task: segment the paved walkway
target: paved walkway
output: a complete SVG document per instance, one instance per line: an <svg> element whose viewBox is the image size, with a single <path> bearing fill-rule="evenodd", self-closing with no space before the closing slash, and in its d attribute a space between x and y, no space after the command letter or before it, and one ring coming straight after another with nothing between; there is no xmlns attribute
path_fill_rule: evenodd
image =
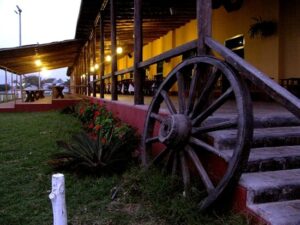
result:
<svg viewBox="0 0 300 225"><path fill-rule="evenodd" d="M53 102L52 96L47 96L44 98L36 100L33 102L25 102L18 99L15 101L11 101L3 103L0 103L0 109L5 111L13 109L15 109L16 106L33 105L38 106L47 105L51 105ZM63 99L59 98L60 99L55 99L56 102L68 100L79 100L83 98L77 95L67 94L65 94Z"/></svg>
<svg viewBox="0 0 300 225"><path fill-rule="evenodd" d="M289 113L286 109L274 102L268 101L269 102L263 101L255 101L254 103L253 101L253 106L254 114L272 114L276 112L276 114L280 113L289 114ZM1 109L5 108L10 109L15 107L15 104L51 104L52 102L52 97L50 96L46 96L45 98L37 100L33 102L22 102L21 100L13 101L5 103L0 103L0 107ZM235 110L234 103L229 101L220 108L216 113L219 114L235 114ZM118 95L118 101L123 102L130 104L134 104L134 96L132 95ZM83 97L78 95L66 94L64 99L55 99L57 100L61 100L80 99ZM151 103L152 97L153 96L145 96L145 97L144 101L145 105L149 105ZM172 95L171 99L177 109L178 106L178 101L176 97ZM111 100L111 95L106 94L103 99L110 100ZM163 109L167 107L163 103L162 107ZM99 94L95 97L100 98Z"/></svg>
<svg viewBox="0 0 300 225"><path fill-rule="evenodd" d="M276 112L276 113L291 114L285 108L275 102L271 101L254 101L253 104L253 113L256 114L272 114ZM220 108L216 113L221 114L225 114L223 113L230 114L234 114L235 112L234 102L230 101L229 101ZM119 95L118 97L118 101L127 103L134 104L134 99L133 95ZM149 105L151 103L152 97L153 96L145 96L144 101L145 105ZM174 104L176 108L178 107L177 98L174 96L172 96L171 99ZM111 95L106 95L105 94L104 99L109 100L111 100ZM163 103L162 108L166 108L164 104ZM97 95L98 99L101 96Z"/></svg>

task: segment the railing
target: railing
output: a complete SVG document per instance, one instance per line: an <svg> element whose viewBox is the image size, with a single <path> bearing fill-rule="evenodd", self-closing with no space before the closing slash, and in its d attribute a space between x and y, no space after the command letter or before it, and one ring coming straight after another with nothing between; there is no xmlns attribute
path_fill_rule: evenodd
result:
<svg viewBox="0 0 300 225"><path fill-rule="evenodd" d="M205 43L208 47L217 52L223 57L226 62L227 62L243 75L243 76L249 80L257 87L267 94L270 97L287 109L296 116L300 119L300 99L295 96L283 87L276 82L271 79L264 73L253 66L224 46L216 41L209 37L205 37Z"/></svg>
<svg viewBox="0 0 300 225"><path fill-rule="evenodd" d="M234 53L223 45L214 40L210 37L205 37L205 44L211 49L215 51L221 55L227 63L228 63L232 66L238 71L256 87L287 109L296 116L300 119L300 100L283 87L273 80L266 74L256 68ZM157 56L151 58L138 64L138 68L142 69L158 62L172 58L182 54L187 51L195 49L197 46L197 40L195 40L165 52ZM122 75L133 71L133 67L115 72L115 76ZM111 74L107 74L101 78L106 79L111 77ZM94 80L90 83L97 82L101 79Z"/></svg>
<svg viewBox="0 0 300 225"><path fill-rule="evenodd" d="M193 41L187 43L174 48L161 54L157 56L155 56L138 64L138 68L141 69L145 68L153 64L157 63L161 61L167 60L174 57L181 55L186 52L190 50L196 49L197 45L197 40L193 40ZM132 67L131 67L115 72L115 76L117 76L132 72L133 72L134 68ZM106 75L102 77L102 79L106 79L111 77L111 74L106 74ZM91 83L100 81L100 79L96 79L96 80L89 82Z"/></svg>
<svg viewBox="0 0 300 225"><path fill-rule="evenodd" d="M75 93L80 94L87 93L87 91L88 85L70 85L70 91L71 93Z"/></svg>
<svg viewBox="0 0 300 225"><path fill-rule="evenodd" d="M3 103L12 101L16 101L17 99L21 99L21 91L17 91L17 90L13 92L10 92L10 91L6 93L7 92L0 92L0 103Z"/></svg>
<svg viewBox="0 0 300 225"><path fill-rule="evenodd" d="M9 94L0 94L0 103L8 102L11 101L15 100L15 94L7 93Z"/></svg>

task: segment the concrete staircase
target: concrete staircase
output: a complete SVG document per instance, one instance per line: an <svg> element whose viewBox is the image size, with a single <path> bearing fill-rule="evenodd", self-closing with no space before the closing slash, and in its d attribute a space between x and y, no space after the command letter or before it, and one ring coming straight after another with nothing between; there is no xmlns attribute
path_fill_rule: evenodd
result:
<svg viewBox="0 0 300 225"><path fill-rule="evenodd" d="M300 225L300 120L289 113L280 113L278 114L270 113L268 114L259 114L254 117L255 124L253 144L250 154L248 165L239 182L240 187L246 191L245 201L246 211L253 215L257 216L259 221L263 221L267 224L278 225ZM223 130L225 131L212 132L211 136L214 140L215 146L221 150L229 158L232 153L232 146L235 144L236 130ZM211 120L223 120L224 118L220 117L216 117Z"/></svg>

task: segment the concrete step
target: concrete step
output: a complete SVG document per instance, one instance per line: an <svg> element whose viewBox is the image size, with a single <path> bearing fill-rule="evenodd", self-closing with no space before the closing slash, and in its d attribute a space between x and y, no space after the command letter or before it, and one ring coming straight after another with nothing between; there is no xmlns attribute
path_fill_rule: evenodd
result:
<svg viewBox="0 0 300 225"><path fill-rule="evenodd" d="M272 202L289 200L294 199L300 199L300 169L293 169L291 170L270 171L266 172L246 173L242 175L238 185L240 185L247 189L247 204Z"/></svg>
<svg viewBox="0 0 300 225"><path fill-rule="evenodd" d="M300 125L295 127L282 127L264 128L260 128L254 129L253 139L252 146L253 148L264 147L277 146L300 145ZM210 132L209 135L216 148L222 150L229 149L233 149L235 145L237 134L237 130L222 130L220 131Z"/></svg>
<svg viewBox="0 0 300 225"><path fill-rule="evenodd" d="M262 128L279 127L300 126L300 119L289 113L276 113L272 114L258 114L254 115L254 127L257 128ZM222 114L224 115L215 115L210 117L206 120L204 124L214 124L227 121L232 120L236 118L236 116L234 115Z"/></svg>
<svg viewBox="0 0 300 225"><path fill-rule="evenodd" d="M299 225L300 223L300 200L290 200L292 201L277 202L258 204L249 205L248 208L252 210L254 213L262 218L267 222L272 225Z"/></svg>
<svg viewBox="0 0 300 225"><path fill-rule="evenodd" d="M300 168L300 145L295 146L289 146L269 147L257 148L251 149L248 162L248 165L245 172L254 172L263 171L280 170L289 169ZM223 150L222 152L225 157L228 162L232 155L233 151L231 150Z"/></svg>

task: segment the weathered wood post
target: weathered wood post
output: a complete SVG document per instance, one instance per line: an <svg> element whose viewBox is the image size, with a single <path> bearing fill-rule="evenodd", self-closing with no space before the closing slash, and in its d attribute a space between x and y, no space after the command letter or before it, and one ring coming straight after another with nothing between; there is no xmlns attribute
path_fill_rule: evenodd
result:
<svg viewBox="0 0 300 225"><path fill-rule="evenodd" d="M49 195L50 200L51 200L53 212L53 225L67 225L67 213L66 209L65 192L65 184L64 175L59 173L52 175L52 189L50 194Z"/></svg>
<svg viewBox="0 0 300 225"><path fill-rule="evenodd" d="M134 91L134 104L144 104L144 101L143 88L145 76L142 70L138 68L138 63L139 63L144 59L142 58L143 52L143 44L142 23L142 0L134 0L134 86L135 84Z"/></svg>
<svg viewBox="0 0 300 225"><path fill-rule="evenodd" d="M212 1L210 0L197 0L197 7L196 7L198 34L197 53L199 55L208 54L210 49L205 45L205 37L209 36L210 38L212 31Z"/></svg>
<svg viewBox="0 0 300 225"><path fill-rule="evenodd" d="M87 94L90 98L91 92L91 83L90 85L91 79L91 74L90 70L91 64L91 42L89 39L87 42L87 57L86 55L87 59L86 70L87 74L86 72L87 80Z"/></svg>
<svg viewBox="0 0 300 225"><path fill-rule="evenodd" d="M92 88L93 93L93 97L96 97L96 77L97 69L95 68L96 62L96 40L97 42L96 38L97 34L96 36L96 25L94 25L93 32L93 36L92 40L93 40L92 50L93 54L92 53L93 57L93 63L92 67L94 68L93 77L93 90Z"/></svg>
<svg viewBox="0 0 300 225"><path fill-rule="evenodd" d="M100 29L100 97L103 98L104 98L104 80L103 78L105 70L104 54L104 24L103 17L104 16L100 15L100 21L99 25Z"/></svg>
<svg viewBox="0 0 300 225"><path fill-rule="evenodd" d="M116 47L117 43L116 38L117 33L116 28L116 8L115 1L117 0L111 0L110 3L110 7L111 25L111 58L112 56L111 65L111 78L112 82L111 87L111 99L114 100L118 100L117 87L117 76L116 78L115 73L117 70L117 62Z"/></svg>

